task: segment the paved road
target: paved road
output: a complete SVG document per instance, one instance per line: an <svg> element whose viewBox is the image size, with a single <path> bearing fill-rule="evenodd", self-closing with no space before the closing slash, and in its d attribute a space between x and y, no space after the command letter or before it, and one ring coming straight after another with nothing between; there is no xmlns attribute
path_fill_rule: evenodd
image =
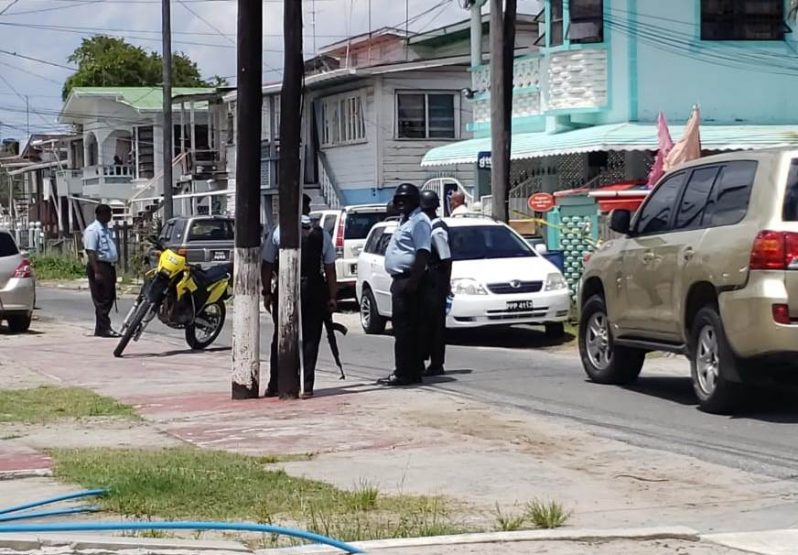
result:
<svg viewBox="0 0 798 555"><path fill-rule="evenodd" d="M587 382L575 352L571 350L541 349L546 343L542 333L531 329L514 329L500 332L459 334L448 349L447 374L430 386L485 401L574 420L595 428L598 433L640 445L695 456L701 459L778 478L798 477L798 402L793 392L757 392L748 411L735 417L708 415L697 410L685 364L676 359L650 359L640 379L630 388L602 386ZM362 378L377 378L386 375L392 367L392 338L388 336L366 336L356 329L341 341L341 350L347 362L347 372ZM93 313L87 292L42 289L39 293L40 317L91 325ZM262 356L267 359L272 323L264 317ZM181 334L156 323L148 333L162 333L182 340ZM217 345L231 346L231 327L229 320ZM333 368L328 351L323 347L320 364L327 369ZM116 321L120 320L130 305L130 300L122 300ZM353 329L357 316L351 314L341 316Z"/></svg>

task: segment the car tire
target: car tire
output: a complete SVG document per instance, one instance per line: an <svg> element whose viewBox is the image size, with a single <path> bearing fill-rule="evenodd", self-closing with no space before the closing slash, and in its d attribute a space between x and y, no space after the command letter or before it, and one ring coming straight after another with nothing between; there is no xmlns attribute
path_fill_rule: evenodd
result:
<svg viewBox="0 0 798 555"><path fill-rule="evenodd" d="M23 333L29 330L32 320L32 313L9 316L7 318L9 328L12 333Z"/></svg>
<svg viewBox="0 0 798 555"><path fill-rule="evenodd" d="M545 334L547 338L552 339L558 339L562 338L565 334L565 326L563 322L555 323L549 323L545 324Z"/></svg>
<svg viewBox="0 0 798 555"><path fill-rule="evenodd" d="M740 363L729 345L717 306L708 306L699 310L692 323L690 337L690 359L693 388L699 401L699 406L702 411L718 414L729 414L740 404L742 385L729 380L729 376L739 374Z"/></svg>
<svg viewBox="0 0 798 555"><path fill-rule="evenodd" d="M360 301L360 318L362 327L365 333L371 335L383 333L386 326L386 319L379 314L376 301L370 288L364 286Z"/></svg>
<svg viewBox="0 0 798 555"><path fill-rule="evenodd" d="M609 322L605 300L602 296L597 295L590 298L584 305L582 309L579 327L579 346L580 356L585 372L592 381L603 384L623 385L634 381L638 376L644 363L646 353L642 350L623 347L614 345Z"/></svg>

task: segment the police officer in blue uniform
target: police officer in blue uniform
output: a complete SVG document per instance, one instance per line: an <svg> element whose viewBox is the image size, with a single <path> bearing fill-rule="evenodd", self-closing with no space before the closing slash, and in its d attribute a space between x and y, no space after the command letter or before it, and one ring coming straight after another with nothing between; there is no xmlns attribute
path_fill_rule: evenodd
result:
<svg viewBox="0 0 798 555"><path fill-rule="evenodd" d="M447 224L436 215L440 205L440 200L436 192L430 190L421 192L420 207L430 219L432 227L431 242L432 249L428 267L425 291L427 296L425 307L427 312L424 320L429 329L425 335L426 344L425 357L430 358L430 364L423 375L427 376L436 376L444 374L445 351L446 303L451 290L450 284L451 280L452 258L449 243L449 230Z"/></svg>
<svg viewBox="0 0 798 555"><path fill-rule="evenodd" d="M313 225L309 216L311 199L308 195L303 195L303 204L301 248L300 292L302 335L303 398L309 398L313 396L315 373L324 320L327 312L336 311L337 283L335 264L336 255L330 235L317 225ZM280 242L280 230L278 226L265 241L262 251L262 276L264 303L272 315L274 330L271 347L270 370L270 378L265 394L266 398L278 396L278 294L277 287L272 291L272 277L277 266Z"/></svg>
<svg viewBox="0 0 798 555"><path fill-rule="evenodd" d="M116 274L115 265L119 259L116 244L108 225L112 217L112 211L109 205L101 204L95 208L96 220L87 227L83 234L83 242L88 260L86 269L92 298L95 308L95 315L96 319L94 335L98 337L113 338L121 337L111 328L110 312L116 299Z"/></svg>
<svg viewBox="0 0 798 555"><path fill-rule="evenodd" d="M423 310L424 298L423 283L431 250L431 224L429 218L420 208L420 194L417 187L405 182L397 188L393 201L394 206L402 215L402 223L393 234L385 256L385 270L394 278L391 286L392 304L392 319L395 341L395 369L393 374L378 382L384 385L395 386L404 386L421 383L424 370Z"/></svg>

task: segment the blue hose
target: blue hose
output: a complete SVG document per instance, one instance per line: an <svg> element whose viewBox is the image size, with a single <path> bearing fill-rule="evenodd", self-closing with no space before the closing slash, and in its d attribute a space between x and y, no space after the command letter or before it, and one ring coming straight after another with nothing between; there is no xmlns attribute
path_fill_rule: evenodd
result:
<svg viewBox="0 0 798 555"><path fill-rule="evenodd" d="M72 500L81 498L90 497L101 496L108 492L104 489L91 489L69 494L49 498L42 500L14 506L4 509L0 509L0 515L6 514L51 504L62 501Z"/></svg>
<svg viewBox="0 0 798 555"><path fill-rule="evenodd" d="M0 522L14 521L59 516L63 516L88 512L98 512L100 507L92 506L81 506L72 508L34 512L28 512L6 515L0 515Z"/></svg>
<svg viewBox="0 0 798 555"><path fill-rule="evenodd" d="M346 553L351 554L364 553L360 549L342 542L310 532L261 524L248 524L242 523L174 521L176 522L114 523L88 523L5 525L0 526L0 533L31 533L54 532L143 530L226 530L269 533L293 537L337 548Z"/></svg>

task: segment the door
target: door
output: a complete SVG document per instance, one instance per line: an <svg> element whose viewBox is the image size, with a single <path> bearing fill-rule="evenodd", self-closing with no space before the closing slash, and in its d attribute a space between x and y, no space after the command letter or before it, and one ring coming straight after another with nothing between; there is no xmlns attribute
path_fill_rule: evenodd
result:
<svg viewBox="0 0 798 555"><path fill-rule="evenodd" d="M669 340L667 318L673 311L671 304L673 284L676 274L677 252L667 236L672 230L673 221L681 191L686 179L686 174L682 172L669 177L655 189L641 209L635 223L633 231L627 240L622 262L623 310L619 311L617 326L621 335L635 336L642 335L648 338Z"/></svg>

